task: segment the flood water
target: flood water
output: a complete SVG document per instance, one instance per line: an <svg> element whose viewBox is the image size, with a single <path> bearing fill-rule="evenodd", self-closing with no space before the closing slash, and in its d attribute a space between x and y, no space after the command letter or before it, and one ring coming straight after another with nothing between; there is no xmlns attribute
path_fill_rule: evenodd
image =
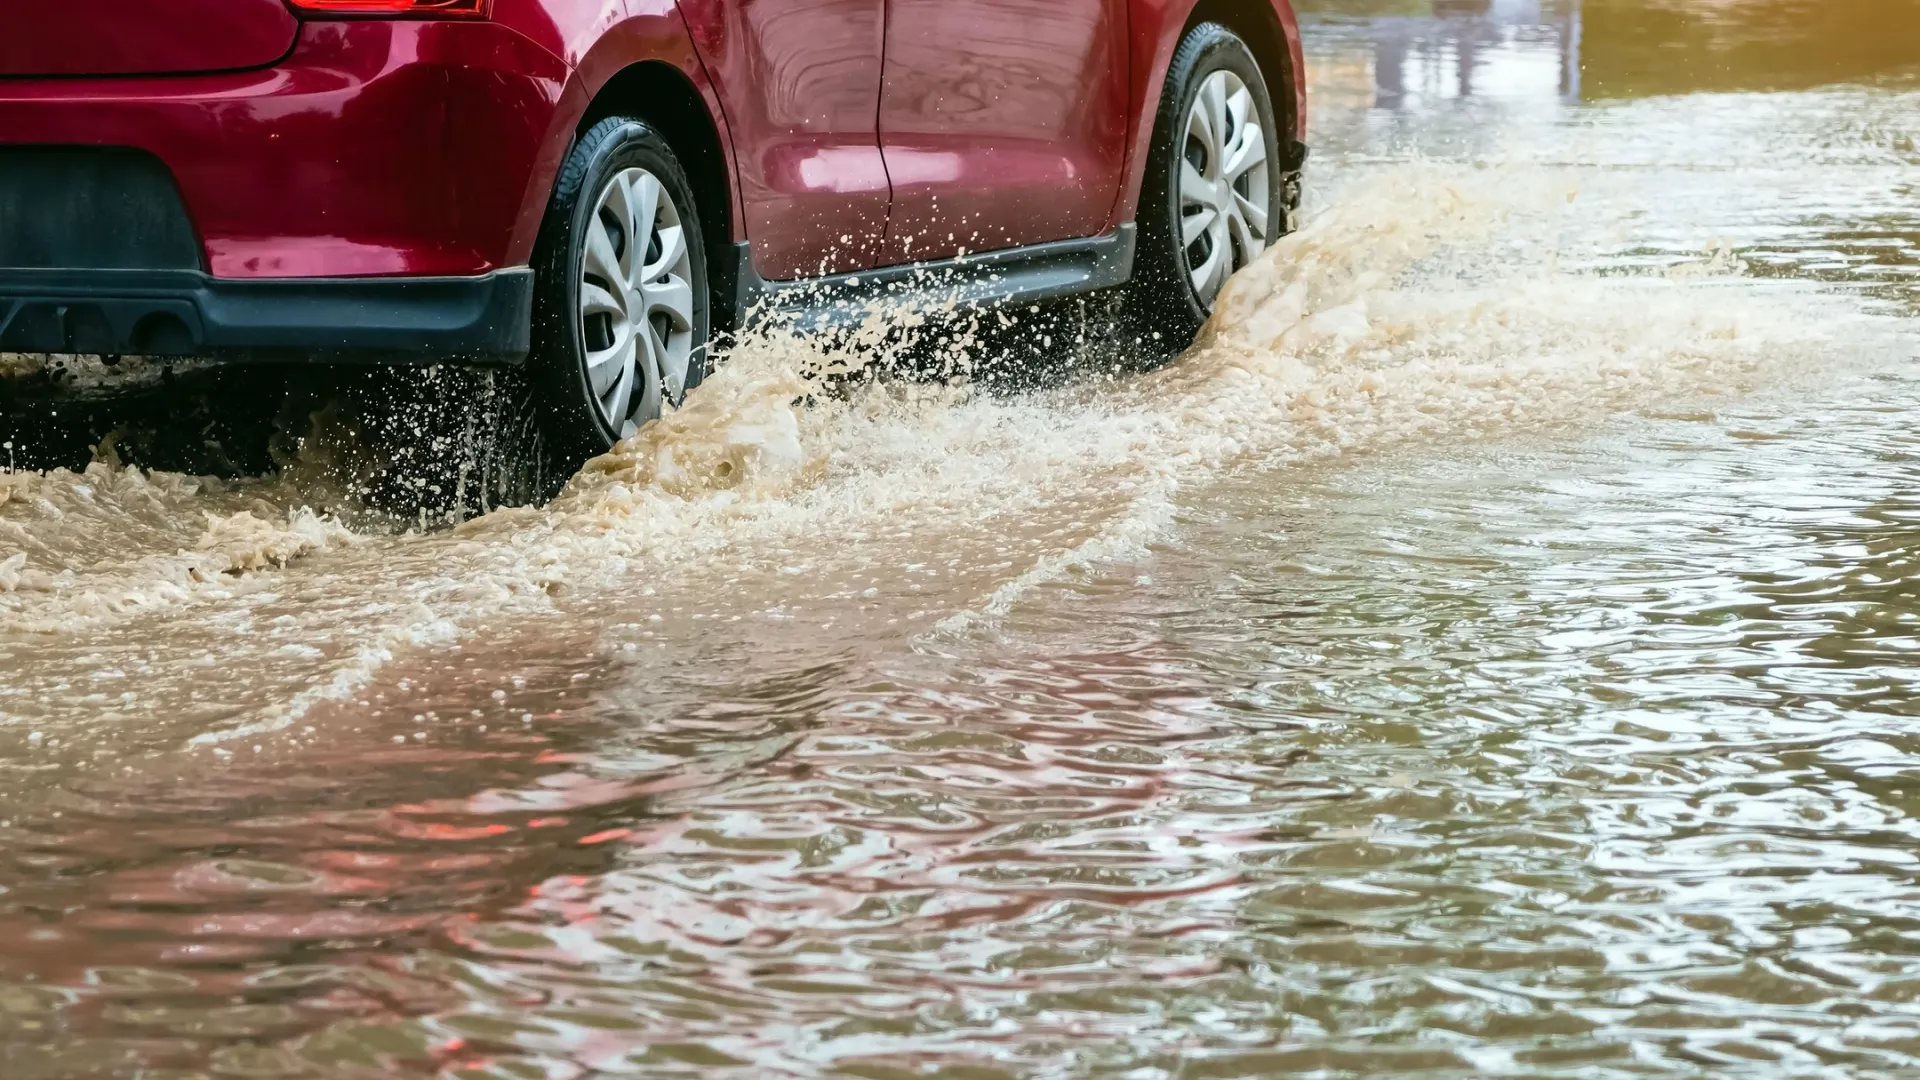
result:
<svg viewBox="0 0 1920 1080"><path fill-rule="evenodd" d="M1002 396L894 379L844 396L805 393L790 340L750 342L678 414L587 469L555 504L409 534L356 519L317 468L228 483L99 464L84 472L0 476L0 1076L50 1077L587 1077L1896 1076L1920 1069L1920 316L1920 3L1903 0L1436 0L1306 5L1315 150L1305 228L1234 282L1205 345L1162 372Z"/></svg>

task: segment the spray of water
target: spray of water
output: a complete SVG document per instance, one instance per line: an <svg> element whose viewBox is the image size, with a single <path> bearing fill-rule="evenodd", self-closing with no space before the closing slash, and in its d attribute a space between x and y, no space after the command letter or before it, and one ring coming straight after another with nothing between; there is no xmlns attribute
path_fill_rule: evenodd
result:
<svg viewBox="0 0 1920 1080"><path fill-rule="evenodd" d="M497 510L438 532L370 530L340 504L315 506L321 469L294 462L274 479L226 484L100 462L85 471L0 476L0 637L65 643L12 658L24 688L68 677L86 639L116 619L182 628L178 648L245 654L299 640L314 656L285 654L252 672L240 718L194 734L201 745L293 726L313 701L349 696L397 652L544 615L723 603L854 603L908 579L933 582L895 616L907 629L959 631L1004 612L1035 584L1146 550L1175 522L1183 489L1264 469L1281 485L1289 464L1416 439L1473 437L1597 420L1622 409L1737 393L1876 354L1859 333L1835 347L1835 320L1865 321L1838 299L1791 286L1747 281L1726 257L1659 274L1568 273L1560 269L1580 209L1577 177L1551 170L1409 164L1344 179L1336 199L1232 282L1197 346L1173 364L1145 376L1085 378L1036 392L995 393L983 384L984 344L1029 313L991 312L940 330L936 378L855 378L913 353L926 312L872 314L860 332L827 340L792 326L768 326L738 341L684 406L590 463L545 507ZM264 641L212 629L271 611L287 630ZM34 720L30 691L0 700L0 711ZM193 694L160 678L142 688L159 701Z"/></svg>

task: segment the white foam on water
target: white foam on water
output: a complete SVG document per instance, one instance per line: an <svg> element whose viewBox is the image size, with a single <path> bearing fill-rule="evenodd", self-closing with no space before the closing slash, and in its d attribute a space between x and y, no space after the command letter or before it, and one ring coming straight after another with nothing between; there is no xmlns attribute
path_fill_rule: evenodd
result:
<svg viewBox="0 0 1920 1080"><path fill-rule="evenodd" d="M909 566L935 565L950 585L918 600L913 632L991 622L1036 586L1108 560L1138 557L1175 524L1183 490L1224 475L1418 439L1472 437L1601 419L1619 410L1748 391L1819 370L1898 354L1895 331L1806 286L1748 280L1725 258L1658 275L1566 274L1558 266L1582 256L1577 239L1608 227L1580 225L1579 175L1561 169L1410 164L1373 169L1346 180L1328 206L1231 282L1200 342L1186 357L1151 375L1003 397L965 386L888 379L833 393L817 375L871 361L871 354L835 355L793 332L768 332L740 344L683 407L587 465L550 506L495 512L438 535L357 536L329 518L276 505L236 507L246 496L112 467L0 483L0 608L15 629L84 636L105 614L245 605L250 585L326 571L329 586L392 601L378 626L313 615L310 633L363 640L286 692L267 687L256 715L195 738L195 744L282 728L313 705L365 686L399 649L448 644L483 624L498 626L608 598L637 609L636 582L658 585L652 604L745 588L754 573L801 569L817 596L836 597ZM124 520L141 522L130 543L50 566L66 537L87 538Z"/></svg>
<svg viewBox="0 0 1920 1080"><path fill-rule="evenodd" d="M1556 171L1410 165L1380 171L1236 278L1197 348L1154 376L1010 398L924 385L878 383L849 398L801 402L811 388L801 372L823 362L805 341L773 336L747 342L683 409L590 464L552 507L477 521L459 531L517 551L542 586L589 587L604 570L617 580L635 559L669 558L683 574L698 557L778 543L833 547L866 529L966 533L966 522L1043 520L1061 503L1092 498L1100 516L1063 546L1034 545L1026 565L969 608L975 615L1003 611L1026 587L1097 560L1140 554L1172 519L1179 489L1241 464L1267 465L1431 435L1478 435L1587 418L1678 396L1745 392L1806 363L1852 363L1865 327L1841 301L1806 290L1745 282L1722 256L1667 273L1631 277L1560 274L1548 248L1577 200L1574 176ZM1834 348L1837 322L1851 320L1847 349Z"/></svg>
<svg viewBox="0 0 1920 1080"><path fill-rule="evenodd" d="M322 682L299 691L283 703L273 703L258 709L242 723L194 735L185 742L189 749L211 748L230 741L262 737L281 732L306 717L313 708L324 703L346 701L371 684L380 671L402 650L453 644L463 636L461 628L421 605L409 612L407 621L377 633L353 649L345 662L339 662Z"/></svg>
<svg viewBox="0 0 1920 1080"><path fill-rule="evenodd" d="M361 539L332 518L305 508L286 509L242 496L219 482L98 463L81 472L0 473L0 618L10 630L38 633L76 632L118 618L206 599L225 598L258 582L257 571L282 569L309 554L346 547Z"/></svg>

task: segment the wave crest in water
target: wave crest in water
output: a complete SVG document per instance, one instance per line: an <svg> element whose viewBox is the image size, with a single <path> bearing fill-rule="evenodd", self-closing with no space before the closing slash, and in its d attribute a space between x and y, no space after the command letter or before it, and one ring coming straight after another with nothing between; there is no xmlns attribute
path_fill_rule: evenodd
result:
<svg viewBox="0 0 1920 1080"><path fill-rule="evenodd" d="M1513 907L1462 930L1455 917L1518 864L1484 778L1526 793L1563 733L1462 738L1515 720L1490 692L1478 717L1452 720L1502 673L1460 659L1496 655L1513 597L1543 591L1525 564L1457 598L1457 568L1565 546L1554 535L1496 551L1417 551L1443 563L1430 610L1412 610L1400 587L1424 571L1365 550L1411 514L1314 533L1316 458L1600 420L1624 408L1690 409L1878 358L1895 341L1839 297L1748 277L1712 255L1682 270L1569 272L1623 225L1557 170L1409 165L1340 177L1330 206L1234 282L1200 345L1162 371L1008 395L965 381L847 380L885 341L830 347L786 331L745 340L684 408L587 466L549 506L495 512L448 530L401 535L329 519L324 474L356 450L322 440L278 478L229 484L118 467L0 479L0 821L29 853L0 910L21 946L9 962L62 1002L41 1009L63 1046L131 1048L103 966L144 965L173 988L152 1029L181 1033L154 1068L397 1072L510 1052L528 1076L624 1067L671 1039L797 1073L900 1056L1039 1061L1071 1043L1132 1068L1143 1037L1208 1037L1180 1008L1271 1042L1267 1011L1317 1001L1364 989L1367 1025L1421 1026L1477 994L1466 958L1434 970L1466 981L1380 988L1432 956L1426 911L1455 920L1452 939L1551 976L1602 969L1598 952L1515 948ZM1546 806L1578 846L1592 773L1574 768ZM1171 540L1222 558L1161 559L1133 574L1082 573ZM1227 938L1266 950L1292 990L1240 980L1264 961L1215 947ZM1434 473L1381 467L1390 504ZM1049 1028L1062 988L1100 1006ZM1388 849L1446 852L1452 880ZM1496 757L1514 770L1437 783ZM1398 682L1373 680L1381 656L1407 665ZM1594 712L1595 738L1618 739L1613 716Z"/></svg>
<svg viewBox="0 0 1920 1080"><path fill-rule="evenodd" d="M157 618L206 649L208 625L244 619L271 602L284 632L317 646L318 658L261 669L237 699L291 723L285 703L351 665L358 685L374 675L356 641L445 643L498 621L604 603L610 619L643 580L646 605L754 603L755 590L780 585L763 603L831 605L900 583L904 567L928 568L902 629L963 626L1007 610L1032 585L1143 551L1175 520L1180 489L1227 475L1422 437L1474 436L1600 418L1617 410L1743 390L1880 355L1864 319L1842 349L1832 335L1848 304L1797 286L1740 279L1709 259L1687 274L1564 273L1610 226L1580 204L1574 173L1517 166L1486 169L1421 163L1382 168L1347 179L1330 205L1234 280L1199 345L1161 372L1022 394L991 394L960 380L844 380L846 371L873 358L880 335L832 348L785 329L741 341L683 407L589 464L548 507L499 511L443 533L402 536L356 533L305 506L311 478L296 465L276 480L231 485L99 464L84 472L6 477L0 513L0 605L10 634L69 635L73 647L44 651L47 664L74 664L100 619ZM23 685L57 677L30 653L16 653ZM160 701L197 689L163 679L142 688ZM239 657L265 644L216 634ZM287 601L324 588L326 604Z"/></svg>
<svg viewBox="0 0 1920 1080"><path fill-rule="evenodd" d="M722 366L690 396L684 407L662 417L608 453L589 462L570 484L558 505L563 508L575 500L603 495L612 487L653 489L675 498L688 499L716 492L786 491L825 463L817 448L811 453L801 445L800 413L795 403L810 393L810 384L791 364L766 362L768 349L755 349Z"/></svg>
<svg viewBox="0 0 1920 1080"><path fill-rule="evenodd" d="M1802 290L1730 288L1733 263L1705 261L1691 274L1616 276L1560 273L1554 248L1577 189L1571 174L1419 165L1393 168L1360 183L1234 279L1196 348L1166 371L1119 386L1104 381L1014 398L910 384L867 385L848 399L826 392L812 372L846 366L787 332L738 344L686 407L587 467L554 509L564 516L611 487L670 496L690 509L706 497L733 504L741 491L786 495L816 483L908 487L937 476L968 483L948 462L957 456L980 462L976 484L1012 469L1037 496L1077 479L1055 469L1097 480L1107 470L1160 473L1218 467L1238 454L1380 443L1418 431L1482 432L1501 420L1520 423L1629 406L1642 394L1741 390L1773 361L1799 360L1831 334L1809 317L1840 315L1839 304ZM976 440L987 429L999 436L991 447Z"/></svg>

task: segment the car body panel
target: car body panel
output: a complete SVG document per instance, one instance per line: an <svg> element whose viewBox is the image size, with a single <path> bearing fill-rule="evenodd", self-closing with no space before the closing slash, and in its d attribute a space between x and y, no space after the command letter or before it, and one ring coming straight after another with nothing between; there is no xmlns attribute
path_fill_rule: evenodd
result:
<svg viewBox="0 0 1920 1080"><path fill-rule="evenodd" d="M628 17L628 3L624 0L494 0L490 19L510 28L561 60L570 69L577 68L586 56L616 26Z"/></svg>
<svg viewBox="0 0 1920 1080"><path fill-rule="evenodd" d="M580 29L571 40L551 40L572 70L566 89L551 118L550 131L530 184L514 249L530 252L556 176L580 124L594 101L615 78L634 65L659 65L672 69L698 93L718 134L727 177L737 176L732 137L721 98L694 44L678 5L672 0L594 0L608 7L603 23ZM732 183L728 193L732 239L743 239L739 183ZM511 0L537 9L543 0ZM584 16L586 0L576 0Z"/></svg>
<svg viewBox="0 0 1920 1080"><path fill-rule="evenodd" d="M148 151L167 165L179 185L213 275L233 278L476 274L526 261L532 243L515 235L532 172L569 73L559 59L502 24L405 21L336 21L305 24L293 53L275 68L217 75L0 81L0 143L126 146Z"/></svg>
<svg viewBox="0 0 1920 1080"><path fill-rule="evenodd" d="M951 255L1111 234L1133 218L1167 64L1197 1L1246 12L1221 0L496 0L490 20L291 19L283 6L240 8L256 0L178 0L144 9L261 11L260 26L294 27L291 43L268 51L246 19L202 24L206 64L265 58L245 70L159 75L0 77L0 145L129 147L153 155L173 176L211 276L234 279L476 276L529 263L559 167L597 96L633 64L666 64L686 79L706 105L726 158L732 240L745 243L758 278L779 282ZM1305 129L1304 86L1296 21L1284 0L1273 0L1291 72L1273 74L1299 136ZM46 51L68 25L46 16L15 22L0 54ZM158 37L153 66L189 62L167 45Z"/></svg>
<svg viewBox="0 0 1920 1080"><path fill-rule="evenodd" d="M17 0L7 5L0 34L0 76L81 76L201 73L267 66L284 57L292 47L299 24L282 0L72 0Z"/></svg>
<svg viewBox="0 0 1920 1080"><path fill-rule="evenodd" d="M875 130L880 97L885 0L681 0L680 7L695 47L718 92L734 151L736 180L745 234L751 240L755 270L768 280L791 279L858 270L875 264L885 235L891 190Z"/></svg>
<svg viewBox="0 0 1920 1080"><path fill-rule="evenodd" d="M878 127L894 195L883 264L950 256L961 250L995 250L1099 233L1106 228L1124 173L1128 151L1127 0L888 0L885 80Z"/></svg>

